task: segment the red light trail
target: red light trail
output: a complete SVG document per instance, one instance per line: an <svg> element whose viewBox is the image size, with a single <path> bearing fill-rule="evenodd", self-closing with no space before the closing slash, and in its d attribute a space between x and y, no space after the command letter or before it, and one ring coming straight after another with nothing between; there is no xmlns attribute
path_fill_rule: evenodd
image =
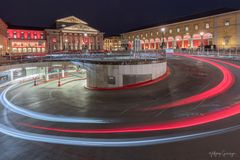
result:
<svg viewBox="0 0 240 160"><path fill-rule="evenodd" d="M212 112L207 113L204 115L187 118L176 120L166 122L157 124L142 125L126 127L102 128L104 129L67 129L61 128L47 127L22 123L17 123L23 126L47 131L51 131L68 133L91 134L102 134L125 133L137 133L141 132L160 131L168 130L179 129L196 126L213 122L231 117L236 115L240 113L240 102L229 106L227 106L220 110ZM218 68L223 73L224 77L221 83L212 89L209 90L194 96L192 96L193 100L189 97L184 100L179 100L170 104L174 104L178 106L182 105L196 102L203 99L215 96L227 90L232 86L234 82L234 78L232 74L229 70L222 66L214 62L210 61L206 59L202 59L194 57L190 57L193 59L199 60L210 64ZM208 94L206 95L203 94Z"/></svg>
<svg viewBox="0 0 240 160"><path fill-rule="evenodd" d="M213 88L203 92L196 95L185 98L172 102L157 106L146 108L142 110L145 111L151 111L163 109L167 109L176 107L189 104L194 103L207 99L211 98L223 93L224 92L231 88L235 81L235 77L233 75L229 70L222 66L216 63L209 60L195 57L179 54L174 54L177 55L187 57L193 59L210 64L215 67L219 69L222 73L223 75L223 79L218 85Z"/></svg>

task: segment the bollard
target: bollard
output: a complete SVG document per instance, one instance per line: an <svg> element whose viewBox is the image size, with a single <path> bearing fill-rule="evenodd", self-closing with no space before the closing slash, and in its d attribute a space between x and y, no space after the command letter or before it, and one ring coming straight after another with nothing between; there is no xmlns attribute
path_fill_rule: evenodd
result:
<svg viewBox="0 0 240 160"><path fill-rule="evenodd" d="M61 85L60 78L58 81L58 87L62 86Z"/></svg>
<svg viewBox="0 0 240 160"><path fill-rule="evenodd" d="M37 82L35 77L34 80L34 86L37 86Z"/></svg>

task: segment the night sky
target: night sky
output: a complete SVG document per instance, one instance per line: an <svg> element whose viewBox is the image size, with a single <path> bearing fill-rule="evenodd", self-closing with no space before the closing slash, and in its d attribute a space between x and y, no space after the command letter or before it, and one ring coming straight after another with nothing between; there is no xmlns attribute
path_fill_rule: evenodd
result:
<svg viewBox="0 0 240 160"><path fill-rule="evenodd" d="M0 17L9 23L16 25L33 26L45 27L52 25L56 19L68 16L73 15L89 23L90 25L107 34L118 34L131 29L151 24L159 23L159 22L187 15L209 10L226 7L233 8L240 8L240 0L164 0L166 1L158 0L88 0L1 0L0 9Z"/></svg>

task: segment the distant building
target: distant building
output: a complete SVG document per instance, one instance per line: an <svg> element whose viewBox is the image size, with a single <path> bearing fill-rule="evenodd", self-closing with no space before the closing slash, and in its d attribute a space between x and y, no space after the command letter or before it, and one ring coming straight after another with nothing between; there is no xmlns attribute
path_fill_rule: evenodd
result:
<svg viewBox="0 0 240 160"><path fill-rule="evenodd" d="M122 34L124 41L127 42L128 48L132 50L134 49L134 42L138 36L139 37L141 44L140 50L155 50L159 49L163 44L167 48L175 48L196 49L202 46L209 46L214 45L218 48L240 48L240 10L228 9L218 9L218 10L207 12L201 13L172 20L156 25L133 30Z"/></svg>
<svg viewBox="0 0 240 160"><path fill-rule="evenodd" d="M85 22L73 16L68 17L56 20L54 28L25 27L21 26L14 26L10 25L7 31L8 35L9 43L8 45L10 53L19 54L17 53L26 54L33 53L31 54L44 53L62 53L62 52L66 53L79 52L96 51L103 50L103 33L91 27Z"/></svg>
<svg viewBox="0 0 240 160"><path fill-rule="evenodd" d="M71 17L68 17L56 20L56 25L54 29L46 29L47 39L48 48L50 53L57 52L79 52L103 50L103 33L91 27L85 22L73 16L69 16Z"/></svg>
<svg viewBox="0 0 240 160"><path fill-rule="evenodd" d="M27 27L13 26L9 26L8 30L9 48L9 52L12 53L16 54L19 53L23 54L36 53L47 53L46 39L46 35L44 29L32 27Z"/></svg>
<svg viewBox="0 0 240 160"><path fill-rule="evenodd" d="M0 17L0 55L5 55L7 51L8 47L8 43L7 30L7 25Z"/></svg>
<svg viewBox="0 0 240 160"><path fill-rule="evenodd" d="M124 50L124 48L122 44L122 40L121 36L112 36L104 38L104 50L113 51L120 51Z"/></svg>

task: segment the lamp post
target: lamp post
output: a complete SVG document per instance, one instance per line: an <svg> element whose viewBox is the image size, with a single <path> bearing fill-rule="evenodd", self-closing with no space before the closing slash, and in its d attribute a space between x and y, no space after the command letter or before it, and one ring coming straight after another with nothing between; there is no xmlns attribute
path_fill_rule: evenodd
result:
<svg viewBox="0 0 240 160"><path fill-rule="evenodd" d="M165 36L165 28L161 28L162 37L163 37L161 48L164 49L165 44L164 40Z"/></svg>
<svg viewBox="0 0 240 160"><path fill-rule="evenodd" d="M65 51L68 50L68 39L65 39Z"/></svg>
<svg viewBox="0 0 240 160"><path fill-rule="evenodd" d="M201 47L200 47L203 52L204 47L203 40L204 32L200 32L201 40Z"/></svg>

